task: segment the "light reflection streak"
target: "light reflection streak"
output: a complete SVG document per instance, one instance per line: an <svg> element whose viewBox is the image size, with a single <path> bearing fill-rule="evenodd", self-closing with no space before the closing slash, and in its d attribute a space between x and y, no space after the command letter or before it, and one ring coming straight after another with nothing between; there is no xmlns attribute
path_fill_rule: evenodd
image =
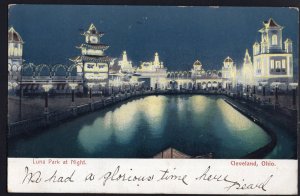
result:
<svg viewBox="0 0 300 196"><path fill-rule="evenodd" d="M241 114L229 105L223 100L222 99L218 99L217 102L217 104L225 120L224 119L225 126L226 126L232 131L246 131L250 129L252 125L252 123L248 118Z"/></svg>
<svg viewBox="0 0 300 196"><path fill-rule="evenodd" d="M108 112L105 116L104 118L99 118L95 120L93 124L89 126L85 126L79 131L78 136L78 140L81 145L84 149L86 151L91 154L95 152L99 147L103 147L110 138L112 134L110 130L107 122L109 122L111 114L111 112ZM107 125L105 126L103 128L103 125Z"/></svg>
<svg viewBox="0 0 300 196"><path fill-rule="evenodd" d="M114 129L114 133L118 141L122 143L127 143L131 140L133 135L136 131L136 127L137 123L135 123L135 121L139 121L138 112L139 114L139 108L137 103L136 102L138 101L134 101L129 104L122 105L122 106L114 111L112 117L112 126Z"/></svg>
<svg viewBox="0 0 300 196"><path fill-rule="evenodd" d="M139 106L138 106L145 117L146 121L147 121L151 131L150 133L157 136L159 135L163 132L164 122L163 124L164 118L164 113L166 106L166 99L168 99L164 96L152 96L148 97L145 97L143 101L139 102Z"/></svg>

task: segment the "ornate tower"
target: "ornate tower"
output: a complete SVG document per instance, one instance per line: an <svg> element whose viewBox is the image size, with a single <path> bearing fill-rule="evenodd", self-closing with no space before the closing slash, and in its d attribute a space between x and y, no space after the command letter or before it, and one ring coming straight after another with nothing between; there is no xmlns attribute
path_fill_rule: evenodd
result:
<svg viewBox="0 0 300 196"><path fill-rule="evenodd" d="M111 60L108 56L106 56L104 52L110 46L100 43L100 38L105 34L98 31L95 26L91 24L88 30L81 35L85 36L85 43L76 48L81 49L81 55L74 58L70 59L72 62L76 63L77 67L77 74L83 77L83 79L85 86L89 83L95 84L99 84L103 85L108 83L109 68L109 64Z"/></svg>
<svg viewBox="0 0 300 196"><path fill-rule="evenodd" d="M255 43L253 47L253 62L254 74L255 82L258 83L263 81L274 82L281 82L285 83L290 81L293 77L293 64L292 43L290 39L287 39L284 43L284 47L283 49L282 37L282 33L283 27L279 25L271 18L267 21L263 21L263 27L259 31L261 34L261 42L260 44L261 48L259 51L259 44Z"/></svg>

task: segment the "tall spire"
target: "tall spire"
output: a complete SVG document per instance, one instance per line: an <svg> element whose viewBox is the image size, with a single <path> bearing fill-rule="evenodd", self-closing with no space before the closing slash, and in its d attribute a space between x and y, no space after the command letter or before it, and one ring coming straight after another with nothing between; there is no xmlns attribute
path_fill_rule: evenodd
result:
<svg viewBox="0 0 300 196"><path fill-rule="evenodd" d="M93 23L92 22L89 28L89 31L94 30L96 31L97 30Z"/></svg>
<svg viewBox="0 0 300 196"><path fill-rule="evenodd" d="M154 65L159 65L160 61L159 63L159 56L157 52L155 54L154 61Z"/></svg>
<svg viewBox="0 0 300 196"><path fill-rule="evenodd" d="M123 62L127 62L128 61L127 56L127 55L126 51L123 51L123 56L122 60Z"/></svg>
<svg viewBox="0 0 300 196"><path fill-rule="evenodd" d="M244 60L244 64L252 64L250 55L249 54L248 49L246 49Z"/></svg>

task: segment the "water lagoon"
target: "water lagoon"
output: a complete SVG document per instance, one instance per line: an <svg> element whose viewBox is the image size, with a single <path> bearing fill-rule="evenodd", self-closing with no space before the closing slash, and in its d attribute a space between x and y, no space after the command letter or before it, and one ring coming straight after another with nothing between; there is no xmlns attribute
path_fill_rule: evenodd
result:
<svg viewBox="0 0 300 196"><path fill-rule="evenodd" d="M197 156L213 152L214 158L239 158L265 145L270 141L270 137L265 133L263 129L244 116L229 105L220 96L185 95L180 96L150 96L128 101L78 118L32 136L26 136L11 140L9 143L9 157L54 157L117 158L150 158L161 151L167 148L172 147L191 156Z"/></svg>

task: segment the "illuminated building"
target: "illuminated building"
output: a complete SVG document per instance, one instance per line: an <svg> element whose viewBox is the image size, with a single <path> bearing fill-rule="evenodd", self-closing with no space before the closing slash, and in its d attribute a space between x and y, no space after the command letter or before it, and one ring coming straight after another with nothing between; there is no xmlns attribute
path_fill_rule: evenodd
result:
<svg viewBox="0 0 300 196"><path fill-rule="evenodd" d="M148 80L148 85L153 88L161 88L161 89L165 88L168 82L167 81L167 68L164 67L163 62L159 61L159 56L157 52L156 52L154 57L154 61L152 62L142 62L142 64L136 69L136 73L140 75L140 80Z"/></svg>
<svg viewBox="0 0 300 196"><path fill-rule="evenodd" d="M282 33L283 27L277 24L272 18L267 21L263 21L263 28L258 31L261 33L261 40L260 44L257 42L254 43L253 48L253 56L254 74L255 82L258 83L263 81L271 83L272 82L289 82L293 77L293 65L292 42L289 38L285 40L283 48L283 43Z"/></svg>
<svg viewBox="0 0 300 196"><path fill-rule="evenodd" d="M205 71L202 67L202 63L198 60L196 60L193 65L193 69L191 70L192 76L193 77L198 77L205 74Z"/></svg>
<svg viewBox="0 0 300 196"><path fill-rule="evenodd" d="M81 49L81 55L71 59L69 59L77 65L77 74L83 77L84 84L92 83L99 84L104 84L108 82L109 68L109 64L111 60L108 56L106 56L104 52L110 46L100 43L100 39L104 34L101 32L97 31L96 27L92 23L88 30L82 34L85 38L85 43L80 45L77 49Z"/></svg>
<svg viewBox="0 0 300 196"><path fill-rule="evenodd" d="M232 84L233 88L234 87L237 81L236 82L237 76L237 70L233 60L228 56L224 61L223 64L222 70L223 86L224 88L226 85L227 84Z"/></svg>
<svg viewBox="0 0 300 196"><path fill-rule="evenodd" d="M133 62L129 61L128 60L126 51L123 51L122 58L123 59L119 61L118 64L121 68L122 72L127 73L132 73L133 71L132 63Z"/></svg>
<svg viewBox="0 0 300 196"><path fill-rule="evenodd" d="M24 43L21 37L18 32L17 33L13 27L10 27L8 31L8 75L9 85L16 84L15 82L18 80L21 74L20 73L22 68L23 60L22 56L23 54L23 45Z"/></svg>

